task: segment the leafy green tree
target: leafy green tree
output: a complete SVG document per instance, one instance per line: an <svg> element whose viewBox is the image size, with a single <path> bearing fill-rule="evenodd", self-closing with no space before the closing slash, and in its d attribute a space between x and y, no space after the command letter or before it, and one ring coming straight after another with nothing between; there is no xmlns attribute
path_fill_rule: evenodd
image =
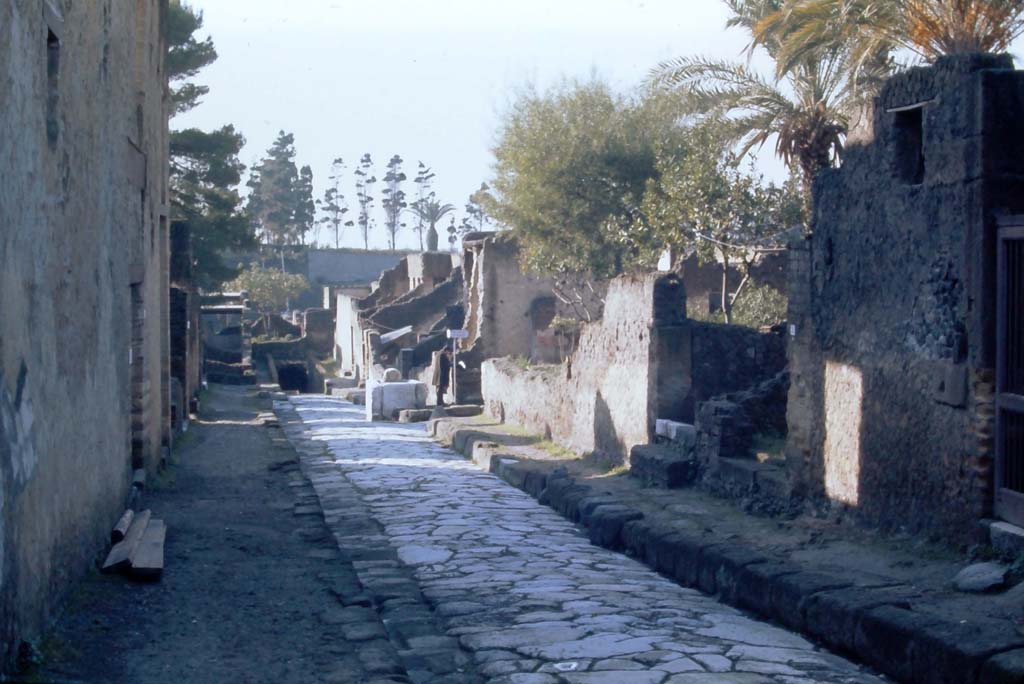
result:
<svg viewBox="0 0 1024 684"><path fill-rule="evenodd" d="M238 271L224 264L220 254L227 249L245 249L256 243L248 218L242 210L238 187L245 168L237 157L245 143L244 137L229 124L208 133L195 128L170 131L170 199L172 224L188 226L191 237L193 256L193 279L199 287L210 290L219 288L224 281L234 277ZM202 14L179 0L172 0L168 6L165 27L168 50L166 66L174 115L196 107L208 88L189 81L218 57L210 37L200 40L194 36L203 26Z"/></svg>
<svg viewBox="0 0 1024 684"><path fill-rule="evenodd" d="M299 295L309 289L309 285L304 276L297 274L290 274L276 268L265 268L254 263L249 269L243 271L226 286L233 291L247 291L250 302L264 318L268 331L270 327L269 316L282 312L287 307L289 300Z"/></svg>
<svg viewBox="0 0 1024 684"><path fill-rule="evenodd" d="M674 107L666 106L667 98L629 99L613 94L606 84L592 81L566 83L542 94L528 90L514 103L503 124L494 154L493 196L486 201L486 211L499 223L511 227L519 238L525 265L533 271L549 274L583 271L596 279L616 275L635 267L650 265L654 257L651 233L640 208L649 182L657 177L658 155L681 153L680 132Z"/></svg>
<svg viewBox="0 0 1024 684"><path fill-rule="evenodd" d="M361 157L359 166L355 172L356 180L357 201L359 205L358 223L363 238L365 250L369 250L369 236L373 226L373 222L371 212L375 199L371 194L377 179L372 171L373 163L371 155L367 153Z"/></svg>
<svg viewBox="0 0 1024 684"><path fill-rule="evenodd" d="M418 164L417 173L413 181L417 189L417 199L409 205L414 211L418 204L422 206L432 194L431 189L433 180L436 176L430 167L427 167L421 160ZM416 229L419 239L421 252L424 248L424 235L427 229L428 223L421 214L417 213L417 220Z"/></svg>
<svg viewBox="0 0 1024 684"><path fill-rule="evenodd" d="M781 249L786 235L800 225L802 205L801 195L793 182L780 186L764 183L763 177L741 168L739 159L716 132L706 126L689 130L691 138L686 156L660 159L659 178L651 183L643 206L660 243L684 253L694 251L702 262L717 263L721 272L721 307L727 323L732 323L733 307L749 283L749 270L752 260L762 253ZM730 283L730 273L737 269L742 275L739 283Z"/></svg>
<svg viewBox="0 0 1024 684"><path fill-rule="evenodd" d="M265 157L253 168L247 184L251 189L248 202L248 210L257 231L265 243L278 248L283 263L285 246L304 244L305 235L312 227L315 217L315 204L312 197L312 171L307 165L298 170L295 161L294 135L281 131Z"/></svg>
<svg viewBox="0 0 1024 684"><path fill-rule="evenodd" d="M382 190L382 198L381 203L385 213L385 224L389 238L389 247L393 252L396 248L397 232L406 225L400 221L403 210L409 206L405 200L406 194L402 188L402 184L407 178L401 167L403 160L399 155L394 155L387 164L387 171L383 179L385 186Z"/></svg>
<svg viewBox="0 0 1024 684"><path fill-rule="evenodd" d="M328 186L325 191L323 199L319 203L325 215L319 220L321 224L333 231L335 248L340 248L341 227L350 227L354 225L353 220L345 221L345 215L350 211L341 189L345 165L342 158L336 158L332 163Z"/></svg>
<svg viewBox="0 0 1024 684"><path fill-rule="evenodd" d="M455 207L450 204L441 204L436 198L434 193L430 193L424 200L415 202L410 208L420 221L429 227L427 234L427 243L428 251L437 251L438 247L439 236L436 227L437 223L445 216L454 211Z"/></svg>

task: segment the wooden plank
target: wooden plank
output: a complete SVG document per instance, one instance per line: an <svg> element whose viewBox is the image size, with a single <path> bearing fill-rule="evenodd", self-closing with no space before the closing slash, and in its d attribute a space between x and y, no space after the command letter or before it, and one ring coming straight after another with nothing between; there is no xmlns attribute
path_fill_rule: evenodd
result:
<svg viewBox="0 0 1024 684"><path fill-rule="evenodd" d="M126 534L129 529L135 514L133 510L129 508L123 514L112 530L111 533L111 543L115 544L123 540Z"/></svg>
<svg viewBox="0 0 1024 684"><path fill-rule="evenodd" d="M141 539L151 517L151 511L146 510L136 514L123 540L113 546L102 567L102 572L111 572L129 567L131 554Z"/></svg>
<svg viewBox="0 0 1024 684"><path fill-rule="evenodd" d="M166 526L163 520L157 519L151 519L139 543L135 548L130 559L130 575L146 578L155 578L161 575L164 565L164 545L166 537Z"/></svg>

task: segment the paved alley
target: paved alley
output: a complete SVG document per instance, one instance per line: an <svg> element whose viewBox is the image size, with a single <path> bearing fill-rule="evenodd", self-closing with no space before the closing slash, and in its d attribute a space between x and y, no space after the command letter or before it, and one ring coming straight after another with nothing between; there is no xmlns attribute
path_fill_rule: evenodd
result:
<svg viewBox="0 0 1024 684"><path fill-rule="evenodd" d="M363 409L334 398L299 396L275 403L286 432L299 451L303 469L319 496L327 524L343 547L352 542L393 546L443 623L448 639L470 657L480 678L496 684L869 684L884 681L842 658L822 650L796 634L753 619L698 592L681 587L626 556L591 545L574 525L519 491L427 438L422 426L366 422ZM367 528L363 539L354 539L349 522L353 512L338 493L354 490L377 528ZM356 562L361 583L372 583L377 570L394 571L392 566Z"/></svg>

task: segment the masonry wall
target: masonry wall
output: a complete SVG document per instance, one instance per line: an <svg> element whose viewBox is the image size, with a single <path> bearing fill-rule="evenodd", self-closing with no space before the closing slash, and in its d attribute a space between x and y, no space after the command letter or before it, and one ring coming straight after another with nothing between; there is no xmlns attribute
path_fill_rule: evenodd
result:
<svg viewBox="0 0 1024 684"><path fill-rule="evenodd" d="M0 660L9 667L21 640L35 639L54 614L72 583L93 564L124 505L129 486L134 440L139 462L154 468L169 437L169 368L166 191L166 114L160 26L164 6L156 0L110 3L11 0L0 4L0 253L0 616ZM132 354L133 302L137 345ZM132 369L138 381L133 407Z"/></svg>
<svg viewBox="0 0 1024 684"><path fill-rule="evenodd" d="M980 518L992 512L991 384L994 362L994 218L999 211L1021 212L1024 199L1020 179L1024 167L1019 122L1024 111L1024 75L1012 70L1009 57L943 58L936 67L912 69L886 84L865 129L853 132L842 169L824 172L815 187L814 237L795 247L790 298L791 340L787 459L793 481L811 496L849 507L864 521L882 528L927 532L952 542L970 540Z"/></svg>
<svg viewBox="0 0 1024 684"><path fill-rule="evenodd" d="M577 349L568 365L542 367L525 371L506 359L485 360L482 365L482 393L486 409L492 416L519 423L532 431L544 434L577 451L598 453L624 463L632 446L650 441L664 385L659 382L659 373L673 374L680 364L673 351L680 348L665 342L678 336L685 323L685 296L680 279L673 275L624 276L612 281L607 294L603 320L584 327Z"/></svg>

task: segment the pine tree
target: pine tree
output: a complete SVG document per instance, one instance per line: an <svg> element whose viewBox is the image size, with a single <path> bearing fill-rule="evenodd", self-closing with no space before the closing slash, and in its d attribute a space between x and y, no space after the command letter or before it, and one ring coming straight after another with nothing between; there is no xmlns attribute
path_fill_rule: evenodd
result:
<svg viewBox="0 0 1024 684"><path fill-rule="evenodd" d="M278 137L268 150L267 154L254 168L247 184L251 189L248 204L248 210L254 226L264 243L277 247L281 254L282 264L284 248L290 245L303 244L305 235L312 227L315 216L315 204L312 198L312 171L307 165L298 170L295 161L294 135L280 131Z"/></svg>
<svg viewBox="0 0 1024 684"><path fill-rule="evenodd" d="M355 171L357 198L360 207L358 221L366 250L369 250L369 235L373 225L371 214L373 203L375 199L372 195L373 186L378 181L372 172L373 162L370 154L366 153L361 157L359 168Z"/></svg>
<svg viewBox="0 0 1024 684"><path fill-rule="evenodd" d="M400 223L401 212L409 205L405 202L406 193L400 188L407 177L400 168L404 160L398 155L394 155L387 164L387 172L384 177L385 186L382 191L383 197L381 203L385 213L385 224L388 231L390 250L395 252L397 233L406 224Z"/></svg>
<svg viewBox="0 0 1024 684"><path fill-rule="evenodd" d="M413 181L417 188L417 199L411 204L411 208L415 211L418 207L423 207L432 193L431 192L432 182L435 176L431 169L425 165L421 160L418 164L417 174ZM419 237L420 249L422 252L424 248L424 233L428 224L421 213L417 212L417 221L416 230Z"/></svg>
<svg viewBox="0 0 1024 684"><path fill-rule="evenodd" d="M244 137L229 124L213 131L207 132L194 128L172 131L170 135L170 200L172 225L188 227L191 237L193 260L193 279L200 288L215 289L237 275L237 270L224 265L220 255L226 249L244 249L256 243L248 218L242 210L238 187L245 168L237 157L245 143ZM197 106L209 89L189 80L218 58L211 38L200 40L194 36L203 26L202 14L178 0L172 0L168 5L165 28L168 51L166 63L173 114L179 114Z"/></svg>
<svg viewBox="0 0 1024 684"><path fill-rule="evenodd" d="M329 179L329 185L325 191L323 199L319 203L325 215L319 222L334 232L334 244L336 249L340 247L341 228L354 226L353 220L345 221L344 217L349 211L346 199L341 190L345 166L342 158L336 158L332 164Z"/></svg>

